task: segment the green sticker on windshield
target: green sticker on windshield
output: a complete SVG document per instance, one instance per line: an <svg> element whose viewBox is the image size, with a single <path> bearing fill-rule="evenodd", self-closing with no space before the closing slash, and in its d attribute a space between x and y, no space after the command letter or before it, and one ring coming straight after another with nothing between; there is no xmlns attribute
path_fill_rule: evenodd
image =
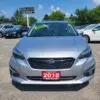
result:
<svg viewBox="0 0 100 100"><path fill-rule="evenodd" d="M48 25L42 24L43 25L38 25L34 27L35 30L39 30L43 28L48 28Z"/></svg>

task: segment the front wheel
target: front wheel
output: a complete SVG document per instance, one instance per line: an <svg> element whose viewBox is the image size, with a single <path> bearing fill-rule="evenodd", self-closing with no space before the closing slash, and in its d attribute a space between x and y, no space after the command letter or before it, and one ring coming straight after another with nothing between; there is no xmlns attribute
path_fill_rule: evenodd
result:
<svg viewBox="0 0 100 100"><path fill-rule="evenodd" d="M83 36L87 43L88 42L89 44L90 40L90 37L87 35L85 35Z"/></svg>
<svg viewBox="0 0 100 100"><path fill-rule="evenodd" d="M17 38L20 38L22 36L19 34L18 33Z"/></svg>
<svg viewBox="0 0 100 100"><path fill-rule="evenodd" d="M0 38L4 37L3 36L1 32L0 34Z"/></svg>

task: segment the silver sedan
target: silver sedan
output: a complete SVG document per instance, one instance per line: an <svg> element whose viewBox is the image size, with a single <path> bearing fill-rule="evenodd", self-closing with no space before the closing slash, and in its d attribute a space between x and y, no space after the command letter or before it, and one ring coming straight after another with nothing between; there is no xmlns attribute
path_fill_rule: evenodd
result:
<svg viewBox="0 0 100 100"><path fill-rule="evenodd" d="M40 22L33 25L28 34L23 38L21 40L16 46L13 50L11 59L10 60L9 64L11 77L13 81L22 84L47 84L45 85L53 84L51 85L58 84L82 84L88 82L94 76L95 68L95 62L94 57L92 54L91 48L90 47L83 38L82 36L78 35L78 34L74 28L69 23L61 21L51 21L49 22Z"/></svg>

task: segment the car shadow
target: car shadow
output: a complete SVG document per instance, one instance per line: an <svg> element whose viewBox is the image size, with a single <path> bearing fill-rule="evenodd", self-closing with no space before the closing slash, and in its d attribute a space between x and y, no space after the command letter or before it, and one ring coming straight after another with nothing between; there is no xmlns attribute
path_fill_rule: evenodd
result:
<svg viewBox="0 0 100 100"><path fill-rule="evenodd" d="M94 41L90 42L90 44L95 44L93 43L97 44L100 44L100 41Z"/></svg>
<svg viewBox="0 0 100 100"><path fill-rule="evenodd" d="M10 39L19 39L16 37L8 37L4 38L9 40Z"/></svg>
<svg viewBox="0 0 100 100"><path fill-rule="evenodd" d="M12 81L12 85L21 91L35 91L44 92L42 91L47 92L54 92L67 91L79 91L81 89L86 88L84 87L88 86L89 82L85 83L81 85L80 84L74 85L23 85L13 82Z"/></svg>

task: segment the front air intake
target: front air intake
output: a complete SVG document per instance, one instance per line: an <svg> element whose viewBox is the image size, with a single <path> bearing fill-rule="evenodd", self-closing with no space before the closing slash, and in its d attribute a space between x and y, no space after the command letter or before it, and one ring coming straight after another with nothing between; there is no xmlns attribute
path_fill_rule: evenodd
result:
<svg viewBox="0 0 100 100"><path fill-rule="evenodd" d="M31 67L35 69L64 69L71 68L75 61L75 59L73 58L29 58L28 61Z"/></svg>

